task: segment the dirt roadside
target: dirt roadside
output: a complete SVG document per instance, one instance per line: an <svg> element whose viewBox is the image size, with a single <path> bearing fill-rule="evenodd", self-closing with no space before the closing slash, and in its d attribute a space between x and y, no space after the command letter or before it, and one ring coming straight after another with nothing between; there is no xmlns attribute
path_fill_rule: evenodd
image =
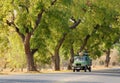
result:
<svg viewBox="0 0 120 83"><path fill-rule="evenodd" d="M68 72L72 72L72 70L66 70L56 71L49 69L43 69L45 70L41 70L40 72L33 72L35 71L31 72L27 72L27 71L22 72L16 71L12 72L6 71L0 72L0 75L5 75L18 74L24 74L31 73L35 74L46 73L59 73ZM115 67L111 66L107 68L103 66L94 66L96 67L92 67L93 72L94 71L97 70L101 70L115 68L120 68L120 66L113 66Z"/></svg>

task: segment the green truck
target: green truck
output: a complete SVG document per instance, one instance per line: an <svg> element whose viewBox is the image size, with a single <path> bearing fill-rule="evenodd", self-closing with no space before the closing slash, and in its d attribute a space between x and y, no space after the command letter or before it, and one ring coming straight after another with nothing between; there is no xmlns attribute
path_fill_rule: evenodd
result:
<svg viewBox="0 0 120 83"><path fill-rule="evenodd" d="M92 61L93 60L88 57L90 56L75 56L74 59L74 61L72 65L73 72L77 71L78 73L80 70L84 70L85 73L88 69L90 73L91 71Z"/></svg>

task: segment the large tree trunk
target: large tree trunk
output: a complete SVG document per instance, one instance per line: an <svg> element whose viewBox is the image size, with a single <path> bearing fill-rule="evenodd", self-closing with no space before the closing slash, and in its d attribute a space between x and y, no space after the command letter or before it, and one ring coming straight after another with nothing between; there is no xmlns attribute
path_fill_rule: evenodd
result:
<svg viewBox="0 0 120 83"><path fill-rule="evenodd" d="M74 61L74 53L73 44L71 44L70 55L71 55L68 66L68 70L71 70L72 68L72 64Z"/></svg>
<svg viewBox="0 0 120 83"><path fill-rule="evenodd" d="M54 62L55 66L55 71L59 71L60 69L60 61L59 50L61 46L64 41L67 34L66 32L65 34L63 34L62 38L59 40L55 48L54 57L55 64Z"/></svg>
<svg viewBox="0 0 120 83"><path fill-rule="evenodd" d="M58 42L55 48L55 53L54 51L55 55L54 53L55 65L55 71L59 71L60 69L60 61L59 50L63 43L67 34L68 33L64 33L62 37ZM74 24L68 28L73 29L75 29L79 24L81 20L79 19L77 22L74 18L70 18L74 21Z"/></svg>
<svg viewBox="0 0 120 83"><path fill-rule="evenodd" d="M110 50L109 48L106 52L106 58L105 63L105 67L108 67L109 66L110 58Z"/></svg>
<svg viewBox="0 0 120 83"><path fill-rule="evenodd" d="M60 62L59 51L56 51L54 56L55 60L54 58L55 62L55 71L59 71L60 69Z"/></svg>
<svg viewBox="0 0 120 83"><path fill-rule="evenodd" d="M34 64L34 60L33 53L31 51L30 47L30 43L31 33L27 33L25 37L24 46L26 56L27 62L27 70L30 71L37 71L37 70Z"/></svg>

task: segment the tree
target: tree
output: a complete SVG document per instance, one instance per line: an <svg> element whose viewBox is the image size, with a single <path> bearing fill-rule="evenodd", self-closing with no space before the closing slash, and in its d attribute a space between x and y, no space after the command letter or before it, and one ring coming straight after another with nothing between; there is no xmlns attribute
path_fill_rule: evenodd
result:
<svg viewBox="0 0 120 83"><path fill-rule="evenodd" d="M64 41L67 34L68 33L64 33L62 37L62 39L61 37L57 44L55 48L55 54L54 52L55 60L55 70L60 70L60 63L59 54L59 50L62 45L62 44ZM73 29L77 27L80 22L80 20L76 21L75 22L73 25L73 26L70 27L70 29Z"/></svg>
<svg viewBox="0 0 120 83"><path fill-rule="evenodd" d="M51 48L50 47L52 46L48 46L49 49L48 49L50 53L54 58L55 70L60 70L60 58L59 53L60 47L61 47L63 43L66 38L67 34L72 30L76 28L79 24L80 22L80 21L79 17L77 21L74 17L74 16L71 15L73 14L69 14L71 10L71 9L69 8L74 7L70 5L74 3L73 2L72 0L71 1L67 1L63 0L64 4L62 6L58 11L60 13L56 13L54 10L56 9L49 11L50 15L49 13L50 16L48 17L51 17L50 22L51 20L52 19L52 23L53 22L57 24L52 24L50 25L55 27L55 29L52 29L51 33L54 33L54 35L52 35L53 41L51 45L53 45L54 41L55 42L54 49L53 47L53 52L51 52ZM72 20L73 21L73 25L72 22L70 25L69 22L70 24L69 20ZM54 16L55 19L53 19L52 18ZM64 11L62 10L63 8L64 10ZM60 6L59 4L58 7ZM51 13L52 11L52 15ZM57 17L57 21L56 19ZM61 26L58 26L59 25Z"/></svg>
<svg viewBox="0 0 120 83"><path fill-rule="evenodd" d="M119 9L120 9L118 4L120 0L109 0L107 4L105 0L98 0L100 1L92 0L41 0L37 1L31 0L26 0L22 1L16 0L3 0L5 1L0 0L1 3L0 8L1 12L0 17L0 24L2 19L3 20L3 24L8 27L9 24L9 29L15 28L13 30L19 35L23 44L27 62L28 66L28 71L35 71L37 70L34 62L35 53L39 53L38 54L37 58L41 53L42 57L45 55L45 57L49 56L48 54L52 55L52 57L54 56L55 71L60 69L60 55L59 51L60 51L61 46L63 51L63 49L71 49L71 59L73 58L73 54L78 51L82 51L86 48L88 48L93 55L93 57L98 57L102 54L101 50L105 49L106 50L110 49L115 41L118 37L118 34L116 34L119 30L119 23L118 23L120 18L119 15L120 14ZM67 54L70 51L66 50Z"/></svg>
<svg viewBox="0 0 120 83"><path fill-rule="evenodd" d="M106 4L106 0L98 1L93 0L93 1L87 0L85 0L81 1L80 5L82 6L78 8L81 10L81 13L78 15L82 16L81 21L82 19L81 25L78 27L76 32L73 33L79 33L79 36L75 35L78 37L69 36L72 37L73 37L74 44L78 44L75 46L80 46L79 50L80 52L84 50L85 48L89 49L90 53L91 53L90 55L95 58L100 57L102 53L103 49L110 49L112 47L114 40L115 42L118 35L116 34L119 30L118 25L118 19L117 19L119 15L118 8L120 7L116 6L115 7L116 2L111 0L110 2L109 0L107 4ZM107 52L106 51L107 55L107 56L111 53ZM76 42L79 40L79 43ZM109 61L108 58L107 60ZM110 5L106 5L108 4ZM115 4L112 4L113 3Z"/></svg>
<svg viewBox="0 0 120 83"><path fill-rule="evenodd" d="M37 70L34 63L34 54L39 51L41 50L39 49L43 47L45 50L46 45L45 44L46 41L45 40L49 35L49 31L48 26L49 24L49 28L52 27L58 26L57 24L53 23L53 26L50 26L49 21L48 19L50 18L51 20L55 18L56 19L58 19L55 16L56 15L59 15L59 17L63 10L63 8L69 9L68 8L68 3L69 5L72 1L73 0L66 2L65 0L59 1L56 0L48 1L43 0L39 1L32 1L27 0L23 1L13 0L7 0L2 2L2 7L5 8L4 10L6 22L10 27L14 27L15 30L21 38L23 43L26 56L28 66L28 71L35 71ZM55 58L56 63L54 64L58 65L59 61L58 52L57 52L59 49L64 39L64 36L66 36L66 32L63 31L63 36L59 41L58 39L58 43L55 48L55 54L56 60ZM79 20L69 27L71 29L75 27L79 24L80 20ZM60 16L58 22L64 19L66 20L64 28L65 27L67 27L68 29L68 26L66 26L68 21L69 20L62 17L60 19ZM63 21L60 25L60 27L63 27ZM6 9L6 7L10 7L10 9ZM61 15L62 16L66 14L63 11L63 15ZM53 17L51 19L50 16L51 16ZM59 68L55 69L58 70L59 70ZM37 45L39 44L40 46ZM45 33L45 37L44 35ZM68 16L67 17L68 19Z"/></svg>
<svg viewBox="0 0 120 83"><path fill-rule="evenodd" d="M45 31L49 29L46 29L49 27L45 26L47 27L43 26L45 27L42 26L45 25L46 21L43 19L41 18L44 18L45 12L53 5L54 5L57 0L50 1L46 2L48 1L39 0L41 1L36 1L30 0L32 1L26 0L22 1L16 0L5 0L7 1L2 1L2 6L4 10L3 9L5 16L4 14L6 21L6 23L11 27L9 28L14 27L15 30L21 38L23 43L26 56L27 64L27 70L30 71L35 71L37 70L34 63L34 54L38 51L40 47L41 46L42 47L41 45L44 45L43 42L44 42L44 38L43 33L45 33ZM37 45L40 44L40 46L39 46ZM9 7L9 9L6 8Z"/></svg>
<svg viewBox="0 0 120 83"><path fill-rule="evenodd" d="M67 35L68 35L69 32L64 32L62 37L61 37L57 43L57 45L55 47L54 54L55 66L55 70L60 70L60 59L59 52L60 48L65 40ZM77 22L75 19L71 18L74 22L72 26L69 27L70 30L71 28L71 30L76 28L79 24L80 22L80 18ZM71 49L72 49L72 48L71 47Z"/></svg>
<svg viewBox="0 0 120 83"><path fill-rule="evenodd" d="M118 22L119 24L118 20L119 12L118 11L118 7L114 5L117 5L117 2L116 4L117 0L115 2L111 0L111 1L108 2L109 5L105 4L102 6L106 11L102 11L105 12L104 16L105 16L103 21L103 25L101 27L105 28L102 30L101 28L102 32L102 37L101 35L103 45L103 49L106 49L104 50L106 54L105 66L108 67L109 66L110 58L110 49L112 49L114 44L115 44L116 40L117 42L119 38L118 32L119 32Z"/></svg>
<svg viewBox="0 0 120 83"><path fill-rule="evenodd" d="M94 40L99 42L96 44L100 44L99 40L97 39L96 38L101 36L102 39L104 34L105 35L108 37L107 35L112 35L116 33L115 29L114 28L114 24L117 24L117 17L119 14L115 9L114 10L112 5L111 7L112 1L109 1L109 5L110 3L109 7L106 3L104 3L105 1L104 0L99 2L97 1L91 1L89 0L89 4L88 5L88 0L86 3L83 8L83 11L85 11L85 18L84 16L85 21L83 26L83 28L85 24L87 29L88 27L88 30L84 33L87 33L84 39L83 38L83 43L81 47L80 45L80 51L85 48L86 45L88 48L89 44L92 44ZM106 43L107 45L110 44L111 40L110 41L106 40L101 42L108 42ZM112 36L115 37L115 36L116 35ZM114 40L114 39L115 38L111 39ZM92 37L93 37L95 38L91 38ZM102 32L102 35L101 34Z"/></svg>

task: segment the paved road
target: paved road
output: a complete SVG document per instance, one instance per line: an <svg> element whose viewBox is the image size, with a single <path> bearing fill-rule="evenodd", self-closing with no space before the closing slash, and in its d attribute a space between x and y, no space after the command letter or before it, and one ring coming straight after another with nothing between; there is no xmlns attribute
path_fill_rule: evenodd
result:
<svg viewBox="0 0 120 83"><path fill-rule="evenodd" d="M73 73L75 72L59 73L55 73L39 74L28 74L12 75L0 75L0 83L120 83L120 69L112 69L110 70L95 71L91 72L77 72Z"/></svg>

